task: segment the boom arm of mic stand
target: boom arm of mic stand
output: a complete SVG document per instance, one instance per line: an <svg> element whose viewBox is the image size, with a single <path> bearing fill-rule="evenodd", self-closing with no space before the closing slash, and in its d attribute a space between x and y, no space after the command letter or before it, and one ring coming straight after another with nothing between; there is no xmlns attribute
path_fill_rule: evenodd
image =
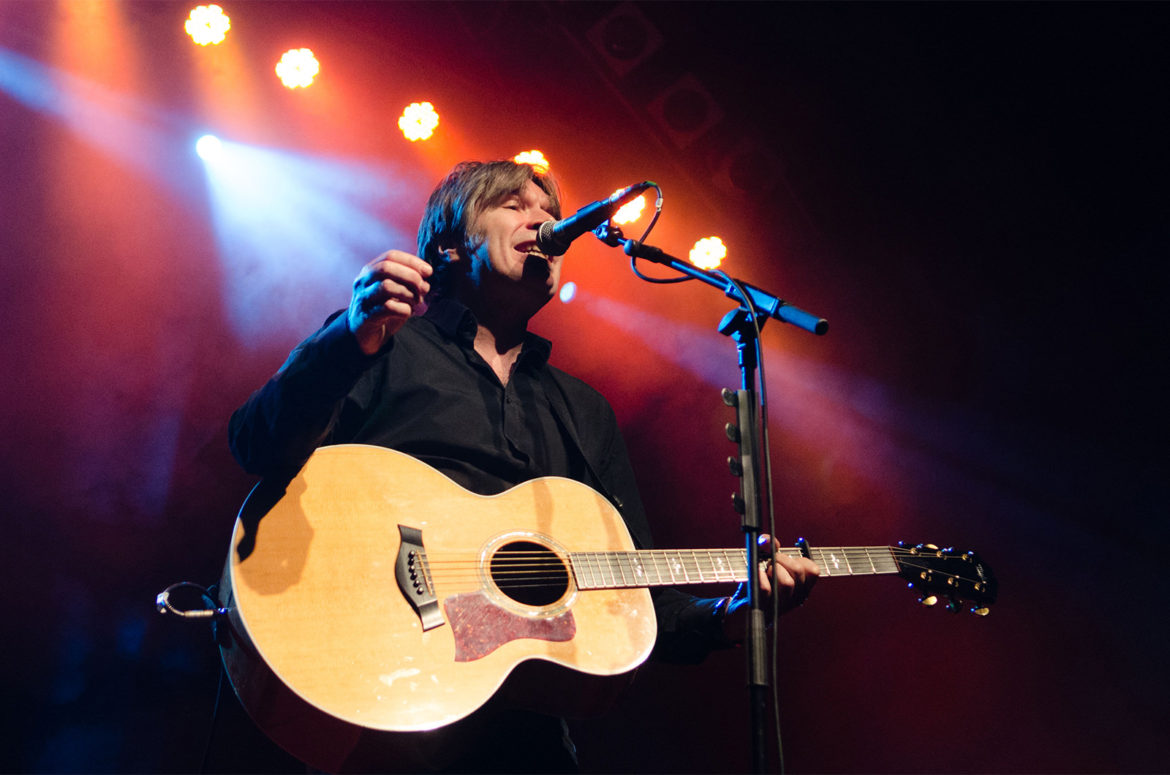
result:
<svg viewBox="0 0 1170 775"><path fill-rule="evenodd" d="M724 294L735 301L757 311L761 317L760 326L768 318L775 318L818 335L824 335L828 329L828 321L793 305L757 287L741 282L730 282L726 276L698 268L691 264L669 255L660 249L634 240L618 238L617 242L627 255L667 266L679 272L723 290ZM745 299L740 292L740 287L750 299Z"/></svg>

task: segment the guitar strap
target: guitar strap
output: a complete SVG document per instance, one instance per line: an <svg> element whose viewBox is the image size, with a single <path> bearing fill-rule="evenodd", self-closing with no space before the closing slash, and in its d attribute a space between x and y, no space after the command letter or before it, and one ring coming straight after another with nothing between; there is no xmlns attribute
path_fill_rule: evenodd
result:
<svg viewBox="0 0 1170 775"><path fill-rule="evenodd" d="M623 503L611 493L599 475L580 441L575 422L569 409L567 399L563 388L552 369L546 365L540 370L542 383L547 397L553 410L554 417L583 460L587 472L593 481L593 486L612 504L621 512Z"/></svg>

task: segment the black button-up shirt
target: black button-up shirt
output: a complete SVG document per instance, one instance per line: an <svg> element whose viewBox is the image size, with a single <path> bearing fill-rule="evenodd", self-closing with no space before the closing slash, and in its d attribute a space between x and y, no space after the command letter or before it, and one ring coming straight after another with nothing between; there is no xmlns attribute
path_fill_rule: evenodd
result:
<svg viewBox="0 0 1170 775"><path fill-rule="evenodd" d="M542 381L551 347L549 341L529 333L506 386L474 348L477 325L474 315L461 304L439 301L423 317L413 319L392 338L390 346L363 373L349 394L327 442L352 442L383 445L410 454L440 470L467 489L482 494L494 494L533 478L550 474L583 480L586 471L581 456L559 426ZM598 417L587 423L592 427L606 418Z"/></svg>
<svg viewBox="0 0 1170 775"><path fill-rule="evenodd" d="M232 452L247 471L263 476L293 475L319 445L357 442L388 447L418 457L473 493L495 494L537 476L558 475L582 481L605 493L618 507L637 546L652 547L649 527L616 417L607 401L587 384L548 364L550 342L529 333L506 386L473 347L478 324L469 309L454 300L440 299L422 316L409 319L378 354L365 356L348 330L344 313L338 313L294 350L282 368L233 414L229 427ZM721 600L695 598L672 589L659 589L654 596L659 627L658 654L671 661L698 661L712 648L725 646L716 609Z"/></svg>

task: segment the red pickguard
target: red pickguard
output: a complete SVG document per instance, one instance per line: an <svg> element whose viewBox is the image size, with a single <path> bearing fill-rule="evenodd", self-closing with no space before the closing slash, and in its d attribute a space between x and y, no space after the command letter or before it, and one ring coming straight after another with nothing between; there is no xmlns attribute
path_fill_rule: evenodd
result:
<svg viewBox="0 0 1170 775"><path fill-rule="evenodd" d="M454 635L456 649L455 662L467 662L482 658L506 643L516 639L527 638L558 642L570 641L576 635L576 624L571 610L550 618L534 618L517 615L494 604L481 592L453 595L442 603Z"/></svg>

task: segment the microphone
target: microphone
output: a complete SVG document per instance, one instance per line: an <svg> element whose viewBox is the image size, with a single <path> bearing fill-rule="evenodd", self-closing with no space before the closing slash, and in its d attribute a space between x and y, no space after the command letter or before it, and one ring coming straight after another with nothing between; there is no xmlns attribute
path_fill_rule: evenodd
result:
<svg viewBox="0 0 1170 775"><path fill-rule="evenodd" d="M546 221L539 226L536 237L537 248L547 255L556 256L564 254L572 241L603 224L623 205L632 199L639 193L657 185L649 180L628 187L617 192L608 198L594 202L580 209L573 215L558 221Z"/></svg>

